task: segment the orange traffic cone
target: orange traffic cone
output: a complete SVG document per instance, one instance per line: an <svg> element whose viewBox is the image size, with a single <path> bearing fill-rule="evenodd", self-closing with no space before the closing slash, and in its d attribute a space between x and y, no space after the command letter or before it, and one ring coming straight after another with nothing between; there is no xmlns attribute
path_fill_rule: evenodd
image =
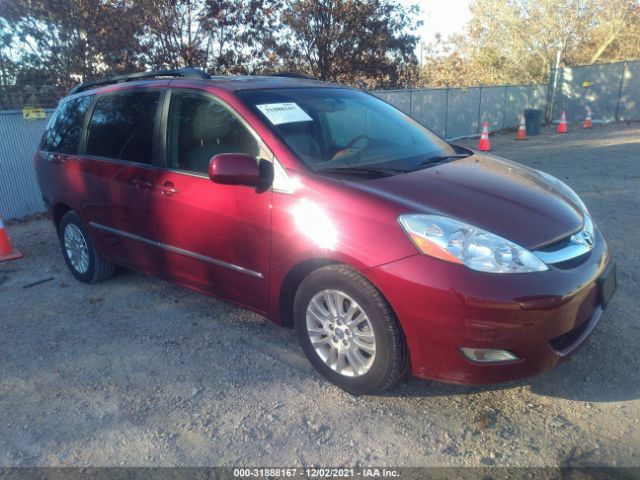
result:
<svg viewBox="0 0 640 480"><path fill-rule="evenodd" d="M488 126L488 122L484 120L483 124L483 128L478 147L479 152L480 151L489 151L491 150L489 138Z"/></svg>
<svg viewBox="0 0 640 480"><path fill-rule="evenodd" d="M23 257L22 253L12 248L1 217L0 218L0 262L5 261L17 259Z"/></svg>
<svg viewBox="0 0 640 480"><path fill-rule="evenodd" d="M588 129L592 128L592 112L590 107L586 107L587 113L587 114L586 118L583 123L583 127L584 129Z"/></svg>
<svg viewBox="0 0 640 480"><path fill-rule="evenodd" d="M524 116L520 115L520 123L518 131L516 136L516 140L526 140L527 138L526 129L526 125Z"/></svg>
<svg viewBox="0 0 640 480"><path fill-rule="evenodd" d="M557 133L562 134L567 133L567 127L566 116L565 111L562 111L561 119L559 124L557 128Z"/></svg>

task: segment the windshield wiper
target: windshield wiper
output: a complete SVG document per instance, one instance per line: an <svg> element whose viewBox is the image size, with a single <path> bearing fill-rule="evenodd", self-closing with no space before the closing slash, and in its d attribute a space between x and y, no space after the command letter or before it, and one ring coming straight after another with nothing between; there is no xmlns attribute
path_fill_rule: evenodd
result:
<svg viewBox="0 0 640 480"><path fill-rule="evenodd" d="M412 171L418 170L426 166L435 165L448 160L452 159L456 159L467 158L473 154L453 154L451 155L441 155L428 157L428 158L414 166L411 170Z"/></svg>
<svg viewBox="0 0 640 480"><path fill-rule="evenodd" d="M394 175L400 173L406 173L406 170L369 167L364 166L358 167L354 166L352 167L339 167L320 169L314 171L317 173L341 173L354 174L377 175L384 175L389 176Z"/></svg>

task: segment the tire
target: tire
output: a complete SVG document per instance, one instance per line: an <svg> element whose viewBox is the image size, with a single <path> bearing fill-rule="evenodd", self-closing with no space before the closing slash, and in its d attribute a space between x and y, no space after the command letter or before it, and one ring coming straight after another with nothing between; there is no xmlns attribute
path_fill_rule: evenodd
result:
<svg viewBox="0 0 640 480"><path fill-rule="evenodd" d="M112 276L115 270L115 265L101 257L96 250L93 241L87 231L80 217L74 211L69 211L64 214L59 223L58 230L58 234L64 259L69 269L75 278L85 283L94 283L102 281ZM71 245L78 245L84 243L84 250L82 247L74 254L70 254L65 244L65 238L69 241ZM82 254L77 253L82 250Z"/></svg>
<svg viewBox="0 0 640 480"><path fill-rule="evenodd" d="M297 290L294 302L294 318L296 334L306 356L317 371L333 384L352 394L369 394L381 391L394 385L406 373L409 361L405 337L391 308L380 292L368 281L354 270L343 265L333 265L315 270L302 281ZM339 305L340 314L335 314L331 307ZM353 307L356 311L351 318L347 312Z"/></svg>

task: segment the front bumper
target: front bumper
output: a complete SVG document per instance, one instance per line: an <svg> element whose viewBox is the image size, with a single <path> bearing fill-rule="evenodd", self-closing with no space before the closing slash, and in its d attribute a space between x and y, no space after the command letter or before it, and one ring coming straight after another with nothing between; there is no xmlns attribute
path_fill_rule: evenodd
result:
<svg viewBox="0 0 640 480"><path fill-rule="evenodd" d="M447 382L474 385L503 382L534 375L553 368L580 345L592 331L600 318L602 308L598 281L612 264L607 244L600 232L596 230L596 242L588 258L579 265L566 269L551 267L547 272L515 274L487 274L419 254L369 270L365 273L390 302L403 328L409 349L413 376ZM515 353L520 359L503 363L479 363L470 361L461 354L460 347L503 349Z"/></svg>

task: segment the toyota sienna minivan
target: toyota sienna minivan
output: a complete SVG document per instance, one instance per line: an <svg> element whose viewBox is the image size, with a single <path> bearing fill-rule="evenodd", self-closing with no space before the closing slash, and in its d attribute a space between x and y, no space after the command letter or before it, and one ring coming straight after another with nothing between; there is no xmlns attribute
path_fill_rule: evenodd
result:
<svg viewBox="0 0 640 480"><path fill-rule="evenodd" d="M40 187L58 233L65 261L74 277L89 284L109 278L118 264L248 308L294 330L311 364L330 381L353 394L371 393L391 386L407 372L421 378L461 384L484 384L522 378L553 368L580 345L593 330L617 285L609 246L583 202L566 184L548 174L507 160L450 144L382 100L359 90L295 76L210 77L197 69L182 69L129 75L77 85L61 103L51 118L35 159Z"/></svg>

